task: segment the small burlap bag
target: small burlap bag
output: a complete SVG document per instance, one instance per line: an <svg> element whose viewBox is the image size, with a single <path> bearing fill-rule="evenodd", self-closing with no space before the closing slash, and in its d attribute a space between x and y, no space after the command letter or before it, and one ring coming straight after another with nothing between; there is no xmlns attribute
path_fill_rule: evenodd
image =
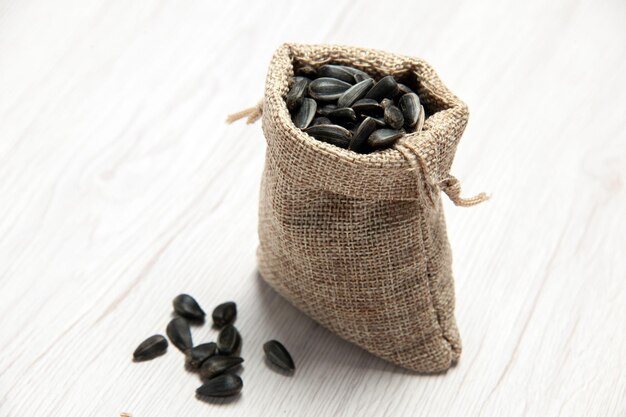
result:
<svg viewBox="0 0 626 417"><path fill-rule="evenodd" d="M260 244L257 251L259 273L275 290L308 315L340 336L393 363L420 372L446 371L460 356L461 342L454 315L455 300L450 251L439 190L444 190L457 205L473 205L485 199L484 194L469 200L459 198L460 185L449 173L455 150L468 120L468 108L444 86L433 69L424 60L375 50L340 46L284 44L274 53L267 75L264 98L257 107L235 114L233 119L249 116L250 123L262 114L262 128L268 145L261 185L258 230ZM306 64L316 67L325 63L347 64L363 70L377 78L390 74L416 90L428 114L421 132L405 135L393 148L368 154L359 154L316 140L294 126L284 100L296 68Z"/></svg>

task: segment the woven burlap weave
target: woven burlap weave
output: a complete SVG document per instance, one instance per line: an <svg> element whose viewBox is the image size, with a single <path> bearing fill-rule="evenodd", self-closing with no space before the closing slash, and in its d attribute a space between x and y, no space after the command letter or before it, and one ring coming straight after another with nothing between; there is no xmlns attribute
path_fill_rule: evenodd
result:
<svg viewBox="0 0 626 417"><path fill-rule="evenodd" d="M444 86L433 69L423 60L370 49L337 46L285 44L276 51L270 63L262 106L262 126L267 145L265 164L261 185L258 229L260 244L257 251L259 273L275 290L311 317L340 336L393 363L420 372L436 372L446 370L460 357L461 343L454 315L455 301L450 252L439 190L444 189L460 206L476 203L458 198L458 182L448 174L456 147L468 120L468 108ZM394 148L369 154L358 154L314 139L294 126L284 100L295 68L306 64L315 66L328 62L355 66L376 77L391 74L416 89L428 113L422 132L405 135Z"/></svg>

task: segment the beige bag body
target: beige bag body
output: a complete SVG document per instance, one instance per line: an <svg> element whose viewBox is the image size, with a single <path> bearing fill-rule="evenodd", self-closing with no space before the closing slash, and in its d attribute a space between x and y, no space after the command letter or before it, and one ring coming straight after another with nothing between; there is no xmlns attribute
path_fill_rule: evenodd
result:
<svg viewBox="0 0 626 417"><path fill-rule="evenodd" d="M439 372L447 369L460 357L461 343L454 315L455 300L450 251L439 190L444 190L457 205L473 205L485 199L483 195L467 200L459 198L459 184L449 173L456 147L468 120L468 108L444 86L433 69L420 59L375 50L341 46L284 44L275 52L268 71L262 108L262 125L267 144L265 164L260 190L258 268L261 275L275 290L308 315L343 338L392 363L420 372ZM314 139L294 126L284 100L296 67L303 65L318 66L325 63L347 64L361 69L376 77L392 74L417 91L428 115L421 132L405 135L393 148L368 154L358 154Z"/></svg>

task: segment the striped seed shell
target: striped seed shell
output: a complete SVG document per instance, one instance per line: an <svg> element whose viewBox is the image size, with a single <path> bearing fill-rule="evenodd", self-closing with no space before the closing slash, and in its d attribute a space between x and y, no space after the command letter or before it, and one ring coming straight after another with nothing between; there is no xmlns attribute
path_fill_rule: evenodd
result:
<svg viewBox="0 0 626 417"><path fill-rule="evenodd" d="M323 78L318 78L309 83L309 95L313 98L320 101L328 101L337 100L345 91L351 87L351 84L334 78L322 77Z"/></svg>
<svg viewBox="0 0 626 417"><path fill-rule="evenodd" d="M294 81L285 99L287 107L290 111L293 111L300 107L302 103L310 81L307 77L298 77L294 77Z"/></svg>
<svg viewBox="0 0 626 417"><path fill-rule="evenodd" d="M337 105L335 104L325 104L324 106L318 107L317 113L322 116L327 116L328 114L329 113L334 110L337 109Z"/></svg>
<svg viewBox="0 0 626 417"><path fill-rule="evenodd" d="M327 64L321 66L318 70L318 77L325 77L337 79L351 84L355 83L354 73L352 68L340 65Z"/></svg>
<svg viewBox="0 0 626 417"><path fill-rule="evenodd" d="M354 135L351 140L349 145L349 149L354 151L360 153L364 152L366 143L368 138L378 127L376 122L372 117L367 117L361 123L358 127Z"/></svg>
<svg viewBox="0 0 626 417"><path fill-rule="evenodd" d="M316 114L317 106L317 102L310 98L304 98L303 102L297 112L293 118L293 121L296 126L301 129L308 127L311 122Z"/></svg>
<svg viewBox="0 0 626 417"><path fill-rule="evenodd" d="M317 70L313 67L309 65L304 65L297 70L297 75L307 77L311 79L317 77Z"/></svg>
<svg viewBox="0 0 626 417"><path fill-rule="evenodd" d="M183 352L185 352L193 347L192 337L189 325L187 320L181 317L177 317L172 319L167 326L166 331L167 335L170 340L177 348Z"/></svg>
<svg viewBox="0 0 626 417"><path fill-rule="evenodd" d="M229 301L221 304L214 308L212 315L213 322L216 327L220 328L226 325L231 324L235 321L237 314L237 308L235 302Z"/></svg>
<svg viewBox="0 0 626 417"><path fill-rule="evenodd" d="M375 100L380 101L384 98L390 98L394 97L397 93L398 89L397 83L393 76L389 75L382 78L371 88L365 96L365 98L370 98Z"/></svg>
<svg viewBox="0 0 626 417"><path fill-rule="evenodd" d="M347 90L338 98L337 105L340 108L345 107L349 107L358 100L364 97L366 93L370 90L375 83L375 81L371 78L362 81L354 85Z"/></svg>
<svg viewBox="0 0 626 417"><path fill-rule="evenodd" d="M355 123L357 119L357 115L353 109L349 107L345 107L343 108L339 108L332 111L328 113L327 117L332 121L336 123L340 123L343 125L353 123Z"/></svg>
<svg viewBox="0 0 626 417"><path fill-rule="evenodd" d="M383 108L376 100L363 98L355 102L351 107L359 114L364 114L370 116L383 116Z"/></svg>
<svg viewBox="0 0 626 417"><path fill-rule="evenodd" d="M376 149L387 148L394 144L403 134L400 130L390 129L383 128L375 131L368 137L367 143L371 148Z"/></svg>
<svg viewBox="0 0 626 417"><path fill-rule="evenodd" d="M214 355L205 360L202 364L200 368L200 375L204 378L209 379L224 373L229 370L241 364L244 360L243 358L234 356Z"/></svg>
<svg viewBox="0 0 626 417"><path fill-rule="evenodd" d="M156 334L150 337L143 341L136 349L133 354L133 359L136 361L140 361L149 360L157 357L165 353L168 347L168 343L164 336Z"/></svg>
<svg viewBox="0 0 626 417"><path fill-rule="evenodd" d="M186 362L191 368L198 369L202 364L204 362L211 357L217 354L217 344L214 342L211 342L198 345L189 350L186 355Z"/></svg>
<svg viewBox="0 0 626 417"><path fill-rule="evenodd" d="M399 108L392 104L385 108L384 115L384 119L386 123L390 126L395 129L399 129L403 126L404 122L404 117L402 112Z"/></svg>
<svg viewBox="0 0 626 417"><path fill-rule="evenodd" d="M342 148L347 148L350 142L352 133L343 127L333 124L321 125L312 126L306 129L305 132L318 140L329 143Z"/></svg>
<svg viewBox="0 0 626 417"><path fill-rule="evenodd" d="M196 390L196 394L200 397L226 397L238 394L243 389L243 381L239 376L228 373L227 374L223 374L209 380Z"/></svg>
<svg viewBox="0 0 626 417"><path fill-rule="evenodd" d="M284 370L289 371L295 371L295 365L291 356L285 347L281 343L276 340L270 340L263 345L263 349L268 360L275 365Z"/></svg>
<svg viewBox="0 0 626 417"><path fill-rule="evenodd" d="M187 294L180 294L174 298L172 302L174 310L177 314L183 317L194 320L204 320L205 313L197 302L194 298Z"/></svg>
<svg viewBox="0 0 626 417"><path fill-rule="evenodd" d="M310 125L313 126L323 124L330 124L332 123L331 120L326 117L321 116L323 117L318 117L314 118Z"/></svg>
<svg viewBox="0 0 626 417"><path fill-rule="evenodd" d="M240 340L240 335L236 328L231 324L224 327L220 332L218 336L217 343L219 353L227 355L231 354L235 352L239 346Z"/></svg>
<svg viewBox="0 0 626 417"><path fill-rule="evenodd" d="M407 127L414 128L417 124L419 119L422 106L421 106L419 98L417 94L413 93L407 93L402 96L399 101L399 106L405 119L405 123Z"/></svg>

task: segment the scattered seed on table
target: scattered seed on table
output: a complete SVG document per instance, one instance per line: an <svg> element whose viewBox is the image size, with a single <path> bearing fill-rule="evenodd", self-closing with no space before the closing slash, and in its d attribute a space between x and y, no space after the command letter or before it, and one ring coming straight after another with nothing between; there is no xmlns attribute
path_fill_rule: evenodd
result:
<svg viewBox="0 0 626 417"><path fill-rule="evenodd" d="M263 345L263 349L268 360L275 365L284 370L289 371L295 371L295 365L293 360L291 356L285 347L281 343L276 340L270 340Z"/></svg>
<svg viewBox="0 0 626 417"><path fill-rule="evenodd" d="M213 356L217 354L218 350L216 342L210 342L198 345L189 350L186 355L186 362L190 367L194 369L198 369L206 360Z"/></svg>
<svg viewBox="0 0 626 417"><path fill-rule="evenodd" d="M193 347L192 337L188 321L181 317L177 317L172 319L167 326L166 331L168 337L172 343L180 350L184 353Z"/></svg>
<svg viewBox="0 0 626 417"><path fill-rule="evenodd" d="M216 327L220 328L229 324L231 324L235 321L237 314L237 307L235 302L229 301L219 305L213 310L212 315L213 322Z"/></svg>
<svg viewBox="0 0 626 417"><path fill-rule="evenodd" d="M136 349L133 354L134 361L140 361L149 360L157 357L165 353L168 347L168 343L164 336L158 334L150 337L143 341Z"/></svg>
<svg viewBox="0 0 626 417"><path fill-rule="evenodd" d="M220 332L217 339L218 353L228 355L234 353L237 349L240 342L240 335L235 326L231 324L224 327Z"/></svg>
<svg viewBox="0 0 626 417"><path fill-rule="evenodd" d="M225 397L238 394L243 389L243 380L238 376L233 374L227 373L215 377L209 380L196 390L196 394L201 397Z"/></svg>
<svg viewBox="0 0 626 417"><path fill-rule="evenodd" d="M212 378L229 370L243 363L244 359L240 357L234 356L216 355L209 358L201 365L200 370L200 375L204 378L208 379Z"/></svg>
<svg viewBox="0 0 626 417"><path fill-rule="evenodd" d="M195 320L203 320L205 316L205 313L194 298L187 294L180 294L173 299L173 303L174 311L179 315L183 317Z"/></svg>

